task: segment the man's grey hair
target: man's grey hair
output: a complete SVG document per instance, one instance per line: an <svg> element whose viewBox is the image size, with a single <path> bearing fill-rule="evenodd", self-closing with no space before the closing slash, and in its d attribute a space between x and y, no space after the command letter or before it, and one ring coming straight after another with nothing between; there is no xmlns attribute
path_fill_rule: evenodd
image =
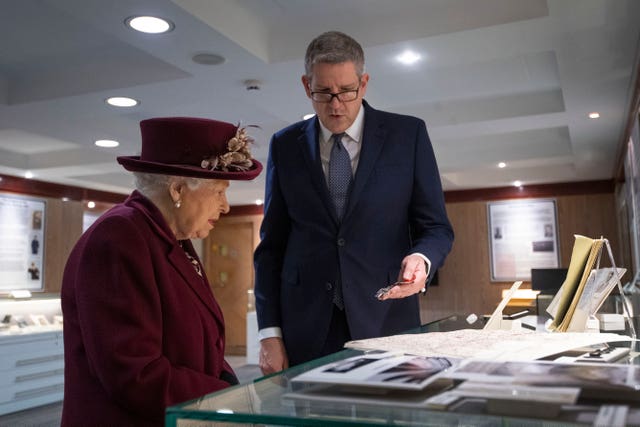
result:
<svg viewBox="0 0 640 427"><path fill-rule="evenodd" d="M347 62L353 62L355 66L357 74L359 78L364 74L365 62L363 49L357 41L348 35L338 31L329 31L320 35L310 42L307 48L305 56L305 70L307 77L311 78L313 65L320 63L328 63L335 64Z"/></svg>
<svg viewBox="0 0 640 427"><path fill-rule="evenodd" d="M148 198L152 198L165 192L173 182L183 182L192 190L197 189L206 179L159 174L137 172L133 172L135 187L137 190Z"/></svg>

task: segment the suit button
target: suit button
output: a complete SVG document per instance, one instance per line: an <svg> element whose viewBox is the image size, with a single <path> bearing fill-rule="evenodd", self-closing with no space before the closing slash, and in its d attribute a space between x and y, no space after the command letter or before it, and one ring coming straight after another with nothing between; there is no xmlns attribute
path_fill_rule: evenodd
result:
<svg viewBox="0 0 640 427"><path fill-rule="evenodd" d="M339 238L337 241L338 246L344 246L346 242L344 238Z"/></svg>
<svg viewBox="0 0 640 427"><path fill-rule="evenodd" d="M329 282L325 283L325 286L327 291L331 291L333 287L334 286L330 283Z"/></svg>

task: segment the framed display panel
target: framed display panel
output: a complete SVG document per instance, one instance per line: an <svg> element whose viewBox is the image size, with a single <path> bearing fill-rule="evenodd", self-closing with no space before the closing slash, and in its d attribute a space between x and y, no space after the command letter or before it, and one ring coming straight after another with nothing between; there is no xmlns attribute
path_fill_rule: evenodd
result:
<svg viewBox="0 0 640 427"><path fill-rule="evenodd" d="M531 268L558 268L560 263L560 255L558 239L556 202L552 199L525 199L523 200L492 202L487 204L487 209L491 271L491 281L499 282L520 280L529 281L531 277Z"/></svg>
<svg viewBox="0 0 640 427"><path fill-rule="evenodd" d="M43 200L4 193L0 193L0 245L0 293L7 293L16 290L43 291L44 262L45 211L47 203Z"/></svg>
<svg viewBox="0 0 640 427"><path fill-rule="evenodd" d="M634 279L636 283L640 280L640 185L640 138L639 121L636 121L635 125L632 130L630 138L627 145L627 151L625 161L626 194L625 196L628 209L628 214L630 235L631 239L630 243L634 267L635 275Z"/></svg>

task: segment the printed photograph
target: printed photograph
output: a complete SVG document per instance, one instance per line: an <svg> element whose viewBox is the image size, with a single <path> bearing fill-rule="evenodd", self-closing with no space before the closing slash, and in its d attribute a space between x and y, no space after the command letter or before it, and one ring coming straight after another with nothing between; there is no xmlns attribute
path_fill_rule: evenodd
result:
<svg viewBox="0 0 640 427"><path fill-rule="evenodd" d="M451 367L451 363L448 359L444 358L431 357L427 358L421 357L416 357L385 370L369 378L372 381L408 383L420 384L427 379Z"/></svg>
<svg viewBox="0 0 640 427"><path fill-rule="evenodd" d="M379 360L380 359L376 359L364 357L354 358L347 359L335 365L330 368L325 370L325 372L340 373L346 373L351 371L355 369Z"/></svg>

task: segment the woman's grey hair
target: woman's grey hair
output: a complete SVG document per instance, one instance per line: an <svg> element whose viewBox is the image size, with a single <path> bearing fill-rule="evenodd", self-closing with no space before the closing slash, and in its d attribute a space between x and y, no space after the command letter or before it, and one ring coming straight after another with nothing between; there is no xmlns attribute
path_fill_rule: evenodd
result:
<svg viewBox="0 0 640 427"><path fill-rule="evenodd" d="M192 190L197 189L203 182L208 180L197 178L148 173L134 172L134 176L135 188L146 197L151 198L164 192L168 189L171 183L176 182L183 182Z"/></svg>
<svg viewBox="0 0 640 427"><path fill-rule="evenodd" d="M307 48L305 56L305 70L307 77L312 78L312 66L317 63L327 63L336 64L346 62L353 62L355 66L358 77L362 77L364 73L365 62L363 49L359 43L354 39L346 34L336 31L329 31L320 35L310 42Z"/></svg>

